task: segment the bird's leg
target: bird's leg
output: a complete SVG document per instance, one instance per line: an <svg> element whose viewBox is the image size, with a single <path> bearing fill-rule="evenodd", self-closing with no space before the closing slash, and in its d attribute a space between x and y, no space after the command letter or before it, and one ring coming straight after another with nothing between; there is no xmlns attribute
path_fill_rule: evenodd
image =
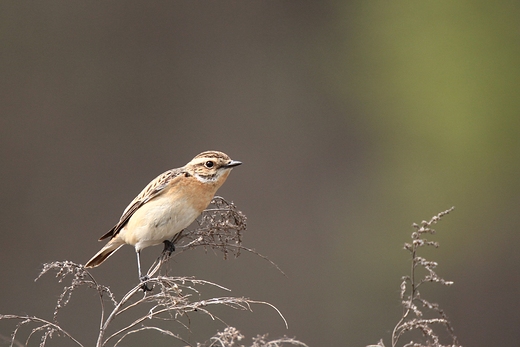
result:
<svg viewBox="0 0 520 347"><path fill-rule="evenodd" d="M153 289L149 288L147 284L146 283L142 283L143 282L147 281L149 278L147 275L143 276L141 271L140 256L140 251L137 251L137 258L138 272L140 283L141 281L142 285L141 287L143 291L143 292L150 291Z"/></svg>

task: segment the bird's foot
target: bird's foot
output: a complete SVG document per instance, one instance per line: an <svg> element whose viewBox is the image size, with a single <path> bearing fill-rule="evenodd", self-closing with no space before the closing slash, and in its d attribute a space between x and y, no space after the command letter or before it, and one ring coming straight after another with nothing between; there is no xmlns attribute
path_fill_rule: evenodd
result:
<svg viewBox="0 0 520 347"><path fill-rule="evenodd" d="M141 288L145 294L148 291L152 291L153 287L153 285L151 289L148 285L149 284L145 282L149 280L149 277L145 275L146 276L140 276Z"/></svg>
<svg viewBox="0 0 520 347"><path fill-rule="evenodd" d="M163 240L164 245L163 254L168 257L175 251L175 247L174 242L169 240L165 240L164 242Z"/></svg>

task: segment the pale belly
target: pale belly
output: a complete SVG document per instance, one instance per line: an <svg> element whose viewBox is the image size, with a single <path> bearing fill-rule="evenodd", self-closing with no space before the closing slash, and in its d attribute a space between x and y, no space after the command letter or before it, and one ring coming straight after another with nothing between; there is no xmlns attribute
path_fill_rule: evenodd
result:
<svg viewBox="0 0 520 347"><path fill-rule="evenodd" d="M191 208L192 204L186 203L186 201L178 200L172 203L171 199L159 199L161 198L149 202L136 211L129 221L127 225L120 231L119 236L125 243L135 246L137 252L146 247L159 244L166 240L170 239L189 225L200 215L201 211Z"/></svg>

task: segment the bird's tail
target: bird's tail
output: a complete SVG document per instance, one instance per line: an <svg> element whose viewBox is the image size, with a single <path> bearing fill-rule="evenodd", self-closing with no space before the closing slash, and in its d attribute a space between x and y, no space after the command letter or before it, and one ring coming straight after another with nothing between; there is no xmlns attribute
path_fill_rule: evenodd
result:
<svg viewBox="0 0 520 347"><path fill-rule="evenodd" d="M98 266L105 261L105 260L122 246L124 245L124 242L117 237L116 237L111 240L95 255L86 263L85 267L90 268Z"/></svg>

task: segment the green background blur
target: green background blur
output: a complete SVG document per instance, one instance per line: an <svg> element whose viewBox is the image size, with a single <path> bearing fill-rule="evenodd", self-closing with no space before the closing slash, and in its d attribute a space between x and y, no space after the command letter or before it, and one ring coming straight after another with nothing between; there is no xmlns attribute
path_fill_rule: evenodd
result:
<svg viewBox="0 0 520 347"><path fill-rule="evenodd" d="M438 274L456 283L450 288L432 285L425 292L430 300L439 302L451 319L460 343L466 346L512 346L520 342L520 233L520 4L516 1L319 1L158 1L96 2L74 1L1 1L0 6L0 263L0 313L34 314L51 320L54 304L63 287L50 276L33 282L44 262L67 259L84 264L102 245L95 240L113 226L128 203L153 177L170 168L181 166L202 150L221 150L245 164L234 170L219 194L232 201L249 217L244 242L281 266L287 278L261 258L248 254L225 262L219 253L183 252L170 263L170 273L212 280L233 290L231 294L271 302L283 312L289 323L288 331L273 310L260 306L252 313L220 310L226 321L250 337L269 332L271 337L294 336L311 346L366 346L382 339L390 346L389 334L400 316L399 279L409 271L409 254L401 249L413 230L410 226L454 205L456 209L436 226L440 248L423 254L439 263ZM78 290L60 318L65 328L86 345L93 345L98 326L99 305L92 291ZM125 247L91 273L110 287L120 296L137 281L134 249ZM191 334L178 328L192 343L205 340L225 325L196 316ZM182 345L156 333L128 337L125 346ZM144 250L143 262L148 265L161 251L159 247ZM14 324L0 321L0 335L9 336ZM69 346L69 341L55 339L50 345Z"/></svg>

